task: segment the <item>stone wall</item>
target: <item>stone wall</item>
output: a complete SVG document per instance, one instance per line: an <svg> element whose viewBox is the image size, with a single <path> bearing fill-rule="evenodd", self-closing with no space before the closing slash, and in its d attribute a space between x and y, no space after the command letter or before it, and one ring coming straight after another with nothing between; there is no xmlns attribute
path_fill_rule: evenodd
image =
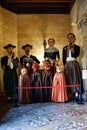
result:
<svg viewBox="0 0 87 130"><path fill-rule="evenodd" d="M17 15L9 11L2 8L0 8L0 58L6 54L6 50L2 48L4 47L2 46L8 45L6 44L11 43L17 46L18 42L17 44ZM3 90L3 71L1 67L1 63L0 65L0 90ZM18 46L15 50L16 55L18 55Z"/></svg>
<svg viewBox="0 0 87 130"><path fill-rule="evenodd" d="M78 42L81 47L81 51L80 62L82 70L83 74L82 72L83 84L83 85L85 92L85 99L87 102L87 73L83 79L83 75L85 71L86 69L87 71L87 0L76 0L76 1L71 12L71 23L74 23L71 25L73 25L71 29L73 30L73 33L74 31L78 39Z"/></svg>
<svg viewBox="0 0 87 130"><path fill-rule="evenodd" d="M78 43L81 47L81 51L80 62L82 69L86 69L87 67L87 52L86 54L87 46L87 3L86 5L87 1L87 0L76 0L76 1L73 7L70 15L71 23L71 31L75 33L77 40L76 39L77 45Z"/></svg>
<svg viewBox="0 0 87 130"><path fill-rule="evenodd" d="M17 15L9 11L2 8L0 10L1 16L1 20L0 18L1 22L2 30L1 29L2 37L1 35L2 49L1 47L2 51L0 51L1 52L2 52L0 55L1 56L2 56L6 53L4 49L3 50L3 46L8 45L6 44L11 43L17 46ZM15 51L17 55L17 47L15 50Z"/></svg>
<svg viewBox="0 0 87 130"><path fill-rule="evenodd" d="M57 47L59 49L61 58L62 58L62 49L65 44L67 44L66 37L67 33L70 32L70 16L68 15L51 14L31 14L27 15L29 14L25 15L18 15L18 53L19 57L24 54L23 50L21 48L22 45L28 43L32 44L33 46L32 52L31 52L32 54L37 56L38 59L40 59L40 61L43 61L43 55L44 51L43 42L45 39L47 43L48 38L52 37L54 38L56 42L55 47Z"/></svg>
<svg viewBox="0 0 87 130"><path fill-rule="evenodd" d="M0 57L1 57L6 54L6 50L2 47L6 45L6 44L11 43L15 45L16 45L16 49L14 50L17 56L20 58L20 56L24 54L24 52L21 48L22 45L28 43L32 44L33 45L32 54L37 56L37 57L41 62L42 64L43 58L44 49L43 44L43 43L45 39L47 43L48 38L52 37L54 38L56 42L55 47L57 47L59 49L61 58L62 60L62 49L65 44L67 44L66 37L67 33L70 32L70 15L51 14L32 14L18 15L11 12L5 9L0 7L0 43L2 46L0 49ZM1 76L0 83L1 85L0 89L3 90L3 72L0 66L0 78Z"/></svg>

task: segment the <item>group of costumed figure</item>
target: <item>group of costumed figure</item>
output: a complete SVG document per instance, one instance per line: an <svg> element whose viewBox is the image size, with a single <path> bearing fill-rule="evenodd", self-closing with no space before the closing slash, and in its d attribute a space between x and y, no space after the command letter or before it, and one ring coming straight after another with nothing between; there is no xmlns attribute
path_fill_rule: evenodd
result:
<svg viewBox="0 0 87 130"><path fill-rule="evenodd" d="M64 102L68 101L67 90L65 86L66 86L66 83L64 74L63 69L64 69L62 65L61 66L57 66L56 69L56 71L53 77L52 74L51 65L50 61L44 61L43 66L43 70L40 70L39 67L40 67L38 63L33 63L32 66L32 72L30 76L29 77L28 70L26 68L22 68L21 70L21 74L19 78L19 89L18 93L19 97L19 101L22 103L27 103L44 102L48 102L52 101L57 102Z"/></svg>
<svg viewBox="0 0 87 130"><path fill-rule="evenodd" d="M69 85L77 84L81 84L81 77L80 68L78 63L76 59L79 55L80 51L80 47L74 44L75 38L75 35L71 33L70 32L67 36L69 42L73 43L73 45L69 44L63 48L63 64L59 64L60 57L59 50L54 47L55 41L53 38L49 38L48 41L48 45L49 47L44 50L44 54L43 69L40 69L40 62L36 57L36 56L30 54L30 50L32 49L32 45L28 44L23 45L22 48L25 52L25 55L21 56L20 59L20 63L22 67L20 71L20 75L18 77L16 70L18 67L19 61L18 59L13 52L13 50L16 46L9 44L8 45L3 48L6 49L8 53L9 54L1 58L1 62L2 68L4 71L3 79L4 83L4 89L6 92L7 99L9 99L15 95L15 93L18 97L18 101L23 104L42 102L51 102L49 101L58 102L66 102L70 99L68 97L69 93L74 93L74 96L80 92L81 88L77 87L72 87L68 89L67 87L67 83Z"/></svg>

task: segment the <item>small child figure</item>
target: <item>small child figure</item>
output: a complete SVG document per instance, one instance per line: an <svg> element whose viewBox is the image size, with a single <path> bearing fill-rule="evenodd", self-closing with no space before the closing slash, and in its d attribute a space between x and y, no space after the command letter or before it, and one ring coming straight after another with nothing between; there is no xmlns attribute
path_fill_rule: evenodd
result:
<svg viewBox="0 0 87 130"><path fill-rule="evenodd" d="M27 68L22 68L21 71L21 73L19 77L19 85L18 94L19 102L23 104L27 104L30 103L30 89L25 87L30 87L30 77L29 77ZM23 87L23 88L22 89L22 87Z"/></svg>
<svg viewBox="0 0 87 130"><path fill-rule="evenodd" d="M32 102L35 102L33 103L38 102L42 102L42 88L38 88L42 86L41 77L40 70L39 72L39 67L40 67L38 63L33 63L32 67L33 71L31 74L31 87L34 87L34 89L31 89L31 98Z"/></svg>
<svg viewBox="0 0 87 130"><path fill-rule="evenodd" d="M52 95L52 101L57 102L64 102L68 101L67 93L66 82L64 74L64 66L62 65L58 66L56 66L56 71L57 71L54 76L53 81Z"/></svg>
<svg viewBox="0 0 87 130"><path fill-rule="evenodd" d="M51 64L50 61L44 61L44 63L43 63L43 68L44 68L43 72L42 72L42 85L43 85L43 87L47 87L43 89L43 99L46 103L47 101L50 102L51 101L52 89L51 87L52 87L52 72L51 72ZM48 87L48 88L47 88Z"/></svg>

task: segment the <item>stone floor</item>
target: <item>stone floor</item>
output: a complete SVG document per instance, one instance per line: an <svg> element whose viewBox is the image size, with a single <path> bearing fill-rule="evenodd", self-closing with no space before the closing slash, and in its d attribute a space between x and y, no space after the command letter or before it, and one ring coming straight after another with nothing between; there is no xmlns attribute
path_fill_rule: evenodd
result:
<svg viewBox="0 0 87 130"><path fill-rule="evenodd" d="M87 102L81 105L73 101L74 102L62 103L56 103L52 102L44 103L31 104L25 105L20 105L20 107L11 107L7 113L4 116L1 120L0 123L0 130L87 130Z"/></svg>

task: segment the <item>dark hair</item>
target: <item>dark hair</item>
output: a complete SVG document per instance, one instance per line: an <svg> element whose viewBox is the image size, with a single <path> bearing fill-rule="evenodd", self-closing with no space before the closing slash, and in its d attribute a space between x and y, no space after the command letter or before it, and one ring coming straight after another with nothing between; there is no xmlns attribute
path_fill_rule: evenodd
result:
<svg viewBox="0 0 87 130"><path fill-rule="evenodd" d="M69 35L73 35L74 39L76 39L75 34L71 33L68 33L67 35L67 39Z"/></svg>
<svg viewBox="0 0 87 130"><path fill-rule="evenodd" d="M55 44L55 39L54 38L49 38L48 41L48 43L51 39Z"/></svg>

